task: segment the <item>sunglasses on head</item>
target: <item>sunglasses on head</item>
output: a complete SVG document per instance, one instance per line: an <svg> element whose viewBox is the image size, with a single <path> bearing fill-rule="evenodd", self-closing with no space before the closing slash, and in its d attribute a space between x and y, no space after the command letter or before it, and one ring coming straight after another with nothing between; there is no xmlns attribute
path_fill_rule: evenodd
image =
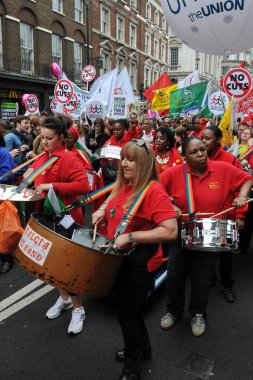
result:
<svg viewBox="0 0 253 380"><path fill-rule="evenodd" d="M149 154L146 143L144 140L138 139L134 139L132 140L137 146L141 147L144 147L148 155L149 155Z"/></svg>

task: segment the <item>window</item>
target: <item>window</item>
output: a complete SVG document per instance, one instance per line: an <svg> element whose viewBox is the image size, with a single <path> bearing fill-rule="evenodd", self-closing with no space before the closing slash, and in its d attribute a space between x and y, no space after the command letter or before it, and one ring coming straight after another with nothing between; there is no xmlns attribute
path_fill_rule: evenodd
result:
<svg viewBox="0 0 253 380"><path fill-rule="evenodd" d="M130 24L130 31L129 35L130 33L129 41L130 47L135 48L136 48L136 26L132 24Z"/></svg>
<svg viewBox="0 0 253 380"><path fill-rule="evenodd" d="M117 16L117 40L123 42L124 42L124 18L121 16Z"/></svg>
<svg viewBox="0 0 253 380"><path fill-rule="evenodd" d="M159 77L159 71L156 71L155 69L153 77L153 82L157 81L157 80Z"/></svg>
<svg viewBox="0 0 253 380"><path fill-rule="evenodd" d="M148 34L146 34L145 39L145 53L150 55L151 53L151 36Z"/></svg>
<svg viewBox="0 0 253 380"><path fill-rule="evenodd" d="M83 16L84 12L83 11L84 7L84 3L83 0L75 0L75 21L82 23L83 23Z"/></svg>
<svg viewBox="0 0 253 380"><path fill-rule="evenodd" d="M151 7L150 3L147 3L146 6L146 17L147 19L151 19Z"/></svg>
<svg viewBox="0 0 253 380"><path fill-rule="evenodd" d="M159 26L159 14L158 10L155 11L154 20L154 24L158 26Z"/></svg>
<svg viewBox="0 0 253 380"><path fill-rule="evenodd" d="M129 73L131 84L134 90L135 88L136 90L137 82L137 63L135 62L130 62L129 65Z"/></svg>
<svg viewBox="0 0 253 380"><path fill-rule="evenodd" d="M118 57L117 62L118 73L119 73L123 70L125 65L125 61L123 57Z"/></svg>
<svg viewBox="0 0 253 380"><path fill-rule="evenodd" d="M154 57L155 59L159 59L159 41L156 39L154 39Z"/></svg>
<svg viewBox="0 0 253 380"><path fill-rule="evenodd" d="M166 48L164 44L161 44L161 60L164 64L166 61Z"/></svg>
<svg viewBox="0 0 253 380"><path fill-rule="evenodd" d="M166 31L166 20L164 16L162 18L162 30L165 31Z"/></svg>
<svg viewBox="0 0 253 380"><path fill-rule="evenodd" d="M31 25L20 22L20 32L21 54L21 70L22 72L33 73L34 71L34 56L33 35L33 28Z"/></svg>
<svg viewBox="0 0 253 380"><path fill-rule="evenodd" d="M62 13L63 13L63 0L52 0L52 9L57 12Z"/></svg>
<svg viewBox="0 0 253 380"><path fill-rule="evenodd" d="M74 68L75 74L74 72L75 79L76 81L80 81L81 79L82 66L83 48L82 44L75 42L74 45Z"/></svg>
<svg viewBox="0 0 253 380"><path fill-rule="evenodd" d="M144 87L146 88L150 87L151 69L148 67L146 67L144 71Z"/></svg>
<svg viewBox="0 0 253 380"><path fill-rule="evenodd" d="M101 32L109 35L110 33L110 19L109 10L106 8L102 7L101 12Z"/></svg>
<svg viewBox="0 0 253 380"><path fill-rule="evenodd" d="M175 66L173 67L178 66L178 48L171 48L170 51L170 66Z"/></svg>
<svg viewBox="0 0 253 380"><path fill-rule="evenodd" d="M130 7L132 7L136 8L136 0L130 0Z"/></svg>
<svg viewBox="0 0 253 380"><path fill-rule="evenodd" d="M52 56L53 62L56 62L61 68L62 66L62 37L59 36L55 34L52 34Z"/></svg>
<svg viewBox="0 0 253 380"><path fill-rule="evenodd" d="M111 56L110 53L106 52L104 52L101 54L101 58L103 62L103 73L105 73L109 71L110 71L111 67L110 68L111 64L110 66L111 58L110 60Z"/></svg>

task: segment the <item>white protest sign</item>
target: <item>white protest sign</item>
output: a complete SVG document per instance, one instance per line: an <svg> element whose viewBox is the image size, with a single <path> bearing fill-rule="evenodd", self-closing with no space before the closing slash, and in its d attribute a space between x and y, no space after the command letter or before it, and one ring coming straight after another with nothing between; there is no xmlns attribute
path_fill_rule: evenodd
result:
<svg viewBox="0 0 253 380"><path fill-rule="evenodd" d="M91 66L92 65L87 65L87 67L86 65L82 71L82 80L86 82L89 82L94 79L96 75L96 71L95 67Z"/></svg>
<svg viewBox="0 0 253 380"><path fill-rule="evenodd" d="M36 113L39 107L39 102L37 97L35 97L37 96L32 94L28 96L25 102L25 107L28 112L32 114L32 113Z"/></svg>
<svg viewBox="0 0 253 380"><path fill-rule="evenodd" d="M36 232L27 224L27 225L23 234L19 242L19 247L23 254L40 266L43 266L52 245L52 242L46 239L42 236L40 235Z"/></svg>
<svg viewBox="0 0 253 380"><path fill-rule="evenodd" d="M252 86L252 81L250 73L246 70L242 68L236 68L231 70L226 74L226 75L224 79L223 86L225 91L229 97L233 97L237 99L246 97L248 95L251 90Z"/></svg>
<svg viewBox="0 0 253 380"><path fill-rule="evenodd" d="M62 103L63 104L68 103L71 99L74 91L73 88L72 84L69 80L65 79L61 79L56 83L54 91L54 95L58 102Z"/></svg>
<svg viewBox="0 0 253 380"><path fill-rule="evenodd" d="M100 152L100 158L107 158L120 159L121 147L115 146L113 145L109 145L109 146L102 147L101 151Z"/></svg>
<svg viewBox="0 0 253 380"><path fill-rule="evenodd" d="M70 112L74 111L77 107L79 100L77 96L74 92L70 101L64 104L64 110L68 112Z"/></svg>
<svg viewBox="0 0 253 380"><path fill-rule="evenodd" d="M212 93L208 100L208 107L210 111L211 112L215 115L219 115L224 113L227 108L229 103L229 99L225 92L220 91L219 91Z"/></svg>

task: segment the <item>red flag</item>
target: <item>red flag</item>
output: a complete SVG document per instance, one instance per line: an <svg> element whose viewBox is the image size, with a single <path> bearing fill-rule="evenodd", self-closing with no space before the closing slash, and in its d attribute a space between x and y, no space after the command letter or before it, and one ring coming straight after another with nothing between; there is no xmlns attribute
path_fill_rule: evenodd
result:
<svg viewBox="0 0 253 380"><path fill-rule="evenodd" d="M171 86L173 84L170 79L167 73L165 71L157 80L157 81L148 88L143 94L147 100L151 103L152 103L152 100L155 94L155 91L161 88L163 88Z"/></svg>
<svg viewBox="0 0 253 380"><path fill-rule="evenodd" d="M245 68L246 61L243 61L239 66L239 68Z"/></svg>
<svg viewBox="0 0 253 380"><path fill-rule="evenodd" d="M253 114L251 114L249 115L240 122L240 124L243 123L248 123L251 127L253 123Z"/></svg>

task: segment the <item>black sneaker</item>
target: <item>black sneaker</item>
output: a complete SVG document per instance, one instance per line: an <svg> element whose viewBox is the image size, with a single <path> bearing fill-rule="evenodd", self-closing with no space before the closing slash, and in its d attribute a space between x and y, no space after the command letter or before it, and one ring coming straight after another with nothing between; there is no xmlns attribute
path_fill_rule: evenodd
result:
<svg viewBox="0 0 253 380"><path fill-rule="evenodd" d="M224 296L227 301L227 302L231 303L235 302L235 298L236 299L234 291L233 292L232 288L228 287L224 287L222 288Z"/></svg>

